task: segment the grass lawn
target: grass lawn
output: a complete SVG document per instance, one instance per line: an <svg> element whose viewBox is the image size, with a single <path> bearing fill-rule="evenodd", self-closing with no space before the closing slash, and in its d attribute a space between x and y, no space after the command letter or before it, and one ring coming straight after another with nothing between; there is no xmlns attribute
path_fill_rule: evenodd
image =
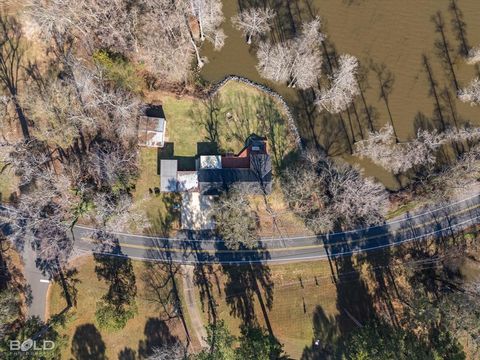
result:
<svg viewBox="0 0 480 360"><path fill-rule="evenodd" d="M241 150L248 135L252 133L268 137L270 144L270 151L277 150L290 151L294 146L293 138L290 134L280 106L273 100L254 87L239 82L231 81L218 91L216 97L210 101L187 96L180 97L163 92L150 93L147 97L150 101L160 101L163 105L163 109L167 120L166 133L167 142L174 142L174 152L176 156L192 156L197 154L197 142L216 141L222 150L237 152Z"/></svg>
<svg viewBox="0 0 480 360"><path fill-rule="evenodd" d="M192 156L196 155L197 149L197 142L205 141L206 133L203 128L199 123L196 116L196 110L201 106L202 102L192 97L179 97L172 95L162 94L160 97L167 122L166 129L166 137L168 142L174 142L174 155L181 156Z"/></svg>
<svg viewBox="0 0 480 360"><path fill-rule="evenodd" d="M255 88L239 82L231 81L220 90L215 98L209 101L187 96L181 97L163 92L148 93L148 101L158 101L162 102L167 122L166 129L166 142L173 143L174 157L180 157L179 162L197 154L197 143L215 141L222 151L238 152L243 148L245 139L252 133L268 137L269 149L274 166L278 167L284 157L294 149L295 144L281 109L276 102ZM181 200L179 195L157 193L160 183L158 168L158 149L146 148L139 148L140 173L134 194L136 203L146 210L152 226L146 233L153 234L172 235L180 226L177 208ZM297 234L306 232L300 222L286 209L281 192L277 189L271 197L272 205L280 213L279 218L282 234ZM266 236L278 235L278 231L273 225L261 199L254 202L261 219L261 235Z"/></svg>
<svg viewBox="0 0 480 360"><path fill-rule="evenodd" d="M145 232L153 234L170 235L179 227L179 216L178 212L175 208L175 204L180 203L181 199L177 194L156 193L155 188L159 189L160 183L160 178L157 172L157 148L151 148L141 147L139 150L140 175L135 184L135 191L133 192L134 200L139 207L144 208L152 226Z"/></svg>
<svg viewBox="0 0 480 360"><path fill-rule="evenodd" d="M403 215L408 212L416 209L419 205L417 201L415 201L411 200L411 201L401 205L394 209L388 212L385 217L388 220L390 220L402 215Z"/></svg>
<svg viewBox="0 0 480 360"><path fill-rule="evenodd" d="M0 202L7 202L11 201L11 198L17 195L17 184L18 182L11 168L12 167L7 167L0 175ZM0 161L0 169L3 168L3 164Z"/></svg>
<svg viewBox="0 0 480 360"><path fill-rule="evenodd" d="M267 211L267 207L263 196L251 196L251 203L254 210L258 216L259 224L258 231L261 237L273 237L312 234L310 230L306 228L304 222L290 210L285 202L283 192L278 183L274 183L272 187L272 193L267 196L267 200L275 216L275 221L271 214Z"/></svg>
<svg viewBox="0 0 480 360"><path fill-rule="evenodd" d="M263 277L259 276L257 279L262 278L271 285L271 306L268 310L268 297L265 290L269 287L262 287L260 279L258 282L263 301L267 309L268 318L274 334L285 347L286 352L294 358L300 358L304 348L310 346L314 337L314 320L318 315L320 308L327 317L334 317L338 315L336 286L331 281L328 261L318 261L309 263L287 264L270 266L268 270ZM210 279L213 286L212 293L217 304L217 314L220 319L224 319L234 334L239 334L239 327L242 322L242 308L250 312L249 306L253 301L253 316L265 327L265 320L258 297L246 283L244 278L248 272L247 267L224 267L215 266L209 274ZM201 303L200 289L197 289L198 306L203 310L204 322L208 323L208 312L206 299Z"/></svg>
<svg viewBox="0 0 480 360"><path fill-rule="evenodd" d="M69 359L76 353L78 359L98 359L103 351L108 359L118 359L121 353L125 356L121 359L131 359L127 355L144 353L154 346L159 346L167 339L177 338L185 343L185 331L181 321L178 317L168 320L162 306L156 301L146 276L156 272L159 268L147 268L145 263L137 261L132 262L136 280L137 291L136 302L138 309L138 314L127 322L125 328L119 331L111 331L101 330L95 320L95 304L107 291L107 284L103 281L98 280L94 270L95 264L92 256L77 258L73 264L79 272L74 276L77 280L77 305L68 311L65 326L58 325L59 334L68 336L66 347L62 351L62 359ZM57 314L65 308L65 301L62 295L62 288L56 283L50 286L48 301L48 309L50 314ZM181 294L181 282L177 279L176 283Z"/></svg>

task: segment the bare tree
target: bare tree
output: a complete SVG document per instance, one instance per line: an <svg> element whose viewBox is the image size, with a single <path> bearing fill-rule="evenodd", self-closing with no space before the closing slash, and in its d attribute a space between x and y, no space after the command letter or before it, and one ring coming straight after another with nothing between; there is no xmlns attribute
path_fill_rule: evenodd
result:
<svg viewBox="0 0 480 360"><path fill-rule="evenodd" d="M137 49L136 27L139 21L139 7L134 3L122 0L107 0L100 2L93 0L80 0L76 1L66 0L54 0L50 1L38 0L28 0L27 11L40 29L39 33L48 41L57 34L69 33L76 37L90 51L100 48L104 48L123 53L128 53Z"/></svg>
<svg viewBox="0 0 480 360"><path fill-rule="evenodd" d="M367 139L357 142L356 145L355 154L361 157L365 157L370 159L375 163L396 174L405 172L416 166L420 166L435 163L436 159L434 151L442 144L435 134L419 131L418 137L413 141L406 143L397 143L395 134L391 125L386 125L378 131L369 133ZM424 137L429 137L430 140L426 142ZM434 140L430 139L433 135Z"/></svg>
<svg viewBox="0 0 480 360"><path fill-rule="evenodd" d="M200 42L207 40L212 42L216 49L222 48L226 36L219 26L223 20L220 0L183 0L179 1L159 0L141 0L132 2L125 0L108 0L101 2L90 0L73 1L69 0L29 0L27 10L33 22L38 28L37 32L49 43L53 38L58 44L71 37L78 40L90 54L97 49L106 49L120 53L144 63L150 72L170 81L183 81L190 69L192 54L196 53L199 67L203 66L203 61L200 57L199 50L194 34L193 20L199 25Z"/></svg>
<svg viewBox="0 0 480 360"><path fill-rule="evenodd" d="M13 17L2 17L0 20L0 83L9 94L14 105L17 116L19 120L24 138L27 139L30 137L27 119L20 104L18 97L18 87L22 72L22 64L24 52L21 46L21 40L22 34L20 25Z"/></svg>
<svg viewBox="0 0 480 360"><path fill-rule="evenodd" d="M214 45L215 49L220 49L223 45L225 37L224 33L219 27L222 22L223 22L224 18L222 11L222 2L218 0L188 0L189 4L190 14L196 18L199 26L200 39L201 43L207 39Z"/></svg>
<svg viewBox="0 0 480 360"><path fill-rule="evenodd" d="M322 233L331 231L338 226L345 229L363 225L371 225L381 222L386 212L388 202L387 193L381 184L369 178L364 178L359 170L347 164L339 162L334 162L310 150L305 156L302 163L296 167L287 171L284 177L286 183L284 188L289 190L285 192L286 198L293 210L304 219L307 225L315 232Z"/></svg>
<svg viewBox="0 0 480 360"><path fill-rule="evenodd" d="M258 52L257 50L258 63L257 68L261 76L267 79L278 82L287 82L290 76L290 67L292 59L292 52L290 47L282 43L272 44L269 42L260 42Z"/></svg>
<svg viewBox="0 0 480 360"><path fill-rule="evenodd" d="M480 80L478 77L473 80L472 80L468 86L464 88L459 90L458 95L459 99L463 102L468 103L472 106L478 105L480 102Z"/></svg>
<svg viewBox="0 0 480 360"><path fill-rule="evenodd" d="M111 143L97 144L90 150L87 168L92 179L98 188L106 187L121 186L124 188L128 187L129 183L133 175L137 173L137 158L135 150L126 149L118 144Z"/></svg>
<svg viewBox="0 0 480 360"><path fill-rule="evenodd" d="M476 64L476 63L480 62L480 46L476 46L478 47L471 48L468 53L468 55L466 59L467 64L472 65Z"/></svg>
<svg viewBox="0 0 480 360"><path fill-rule="evenodd" d="M37 139L47 142L55 147L69 148L79 136L83 123L83 115L81 106L78 101L77 95L75 89L66 81L56 80L46 82L43 81L37 86L30 84L21 97L22 104L24 104L25 110L34 124L33 133Z"/></svg>
<svg viewBox="0 0 480 360"><path fill-rule="evenodd" d="M434 176L431 181L432 186L431 187L432 190L429 194L431 198L447 198L453 194L465 196L471 194L471 188L477 183L480 176L480 147L478 144L461 156L456 163L444 169Z"/></svg>
<svg viewBox="0 0 480 360"><path fill-rule="evenodd" d="M192 60L193 50L197 52L196 45L192 37L188 22L185 17L184 1L174 2L166 0L144 1L146 11L143 15L144 20L140 26L139 43L139 52L136 56L146 65L148 70L162 79L177 82L186 80L190 65ZM152 34L158 34L158 36L152 36Z"/></svg>
<svg viewBox="0 0 480 360"><path fill-rule="evenodd" d="M10 240L21 247L26 242L30 243L34 248L39 259L47 264L59 260L63 263L67 260L72 249L72 240L67 235L71 221L70 210L79 200L75 193L70 191L70 180L63 176L57 177L52 171L43 171L35 177L35 190L21 195L16 208L9 209L8 215L12 230L9 236Z"/></svg>
<svg viewBox="0 0 480 360"><path fill-rule="evenodd" d="M183 360L187 359L187 349L180 343L178 342L173 344L160 347L153 348L153 353L146 360Z"/></svg>
<svg viewBox="0 0 480 360"><path fill-rule="evenodd" d="M416 138L408 142L396 143L393 129L390 125L386 125L377 132L373 132L369 133L368 138L356 143L355 155L368 158L378 165L395 174L403 173L413 168L430 165L434 165L437 161L436 152L442 145L447 144L478 141L480 138L480 129L467 127L456 129L450 129L442 133L419 130Z"/></svg>
<svg viewBox="0 0 480 360"><path fill-rule="evenodd" d="M314 86L321 74L321 56L319 46L320 42L326 37L320 31L320 21L318 17L310 22L304 24L300 36L282 43L273 44L270 42L261 42L257 53L258 63L257 68L261 76L270 80L281 82L288 82L289 87L297 87L304 89Z"/></svg>
<svg viewBox="0 0 480 360"><path fill-rule="evenodd" d="M146 213L141 208L141 202L136 203L134 204L130 195L125 193L117 196L111 196L113 194L99 193L94 196L94 208L95 206L94 216L95 222L103 229L108 232L123 231L129 231L134 227L136 231L142 231L150 226Z"/></svg>
<svg viewBox="0 0 480 360"><path fill-rule="evenodd" d="M331 80L332 80L332 86L328 89L322 89L317 96L316 104L321 108L325 109L331 113L338 113L347 109L354 99L360 92L356 76L358 68L358 60L353 56L346 54L340 56L338 69L334 70Z"/></svg>
<svg viewBox="0 0 480 360"><path fill-rule="evenodd" d="M256 218L248 198L248 191L237 186L233 186L218 199L214 206L213 213L215 218L217 230L229 248L237 249L241 246L252 247L256 244L258 239L257 232Z"/></svg>
<svg viewBox="0 0 480 360"><path fill-rule="evenodd" d="M231 20L235 28L242 31L244 35L247 39L247 43L251 44L253 37L262 35L269 31L273 17L275 16L275 12L267 7L263 9L261 8L250 8L242 11L236 15L231 18Z"/></svg>

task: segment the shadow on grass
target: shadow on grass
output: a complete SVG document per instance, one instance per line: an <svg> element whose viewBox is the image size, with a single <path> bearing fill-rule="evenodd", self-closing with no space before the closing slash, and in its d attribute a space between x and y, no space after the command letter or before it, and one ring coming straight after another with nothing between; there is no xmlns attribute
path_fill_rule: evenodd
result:
<svg viewBox="0 0 480 360"><path fill-rule="evenodd" d="M151 225L147 231L151 235L159 235L164 237L168 237L171 233L176 223L180 223L180 206L182 201L182 197L180 193L172 193L162 193L154 196L160 196L166 211L157 210L156 214L149 214L149 220Z"/></svg>
<svg viewBox="0 0 480 360"><path fill-rule="evenodd" d="M77 327L72 340L71 351L72 355L75 360L89 360L93 359L100 360L105 360L106 358L105 352L106 348L105 344L100 333L93 324L85 324Z"/></svg>
<svg viewBox="0 0 480 360"><path fill-rule="evenodd" d="M140 358L146 358L153 354L154 348L159 348L173 344L178 342L178 338L172 335L168 327L164 321L160 319L156 318L149 318L145 325L144 331L145 339L139 342L138 353Z"/></svg>

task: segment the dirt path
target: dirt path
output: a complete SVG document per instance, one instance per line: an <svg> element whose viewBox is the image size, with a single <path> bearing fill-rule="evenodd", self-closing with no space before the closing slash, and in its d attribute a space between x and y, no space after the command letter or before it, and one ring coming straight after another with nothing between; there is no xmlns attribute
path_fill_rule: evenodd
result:
<svg viewBox="0 0 480 360"><path fill-rule="evenodd" d="M195 299L195 288L193 279L194 277L193 271L194 267L189 265L185 265L183 269L183 288L184 296L186 303L188 313L190 318L192 330L197 338L199 343L203 347L208 346L205 340L207 335L200 312Z"/></svg>

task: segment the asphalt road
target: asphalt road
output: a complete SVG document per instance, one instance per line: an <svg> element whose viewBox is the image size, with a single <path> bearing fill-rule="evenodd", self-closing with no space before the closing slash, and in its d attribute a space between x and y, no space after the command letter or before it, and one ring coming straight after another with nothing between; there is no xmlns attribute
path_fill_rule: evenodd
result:
<svg viewBox="0 0 480 360"><path fill-rule="evenodd" d="M236 264L255 263L274 263L308 261L325 259L329 256L336 257L369 251L435 236L449 236L467 227L479 223L480 209L480 194L469 198L415 214L408 214L397 220L377 226L326 235L291 237L281 239L275 238L265 238L260 241L256 249L227 250L223 241L205 233L188 232L182 234L177 238L164 238L121 233L115 233L119 247L113 252L100 251L105 254L154 261L166 261L187 264L210 263ZM38 269L35 263L35 253L26 245L23 255L25 267L25 275L31 290L31 303L29 307L29 315L35 315L44 319L49 278ZM75 254L99 252L90 238L93 229L77 225L74 229Z"/></svg>
<svg viewBox="0 0 480 360"><path fill-rule="evenodd" d="M480 194L469 198L415 214L407 214L400 219L377 226L326 235L297 237L262 239L254 249L229 250L222 240L192 232L183 233L177 238L165 238L119 233L115 233L119 246L113 251L99 251L89 237L93 229L81 226L74 227L75 249L81 252L101 252L116 256L125 256L137 259L167 261L186 264L207 263L239 264L244 263L274 263L316 260L353 254L396 245L433 236L448 236L467 227L478 223L480 214Z"/></svg>
<svg viewBox="0 0 480 360"><path fill-rule="evenodd" d="M41 270L38 269L35 262L36 256L34 250L29 246L25 246L23 253L24 269L24 273L28 286L29 284L28 297L29 306L28 309L28 316L38 316L40 319L45 320L46 296L50 280L48 275L44 275Z"/></svg>

